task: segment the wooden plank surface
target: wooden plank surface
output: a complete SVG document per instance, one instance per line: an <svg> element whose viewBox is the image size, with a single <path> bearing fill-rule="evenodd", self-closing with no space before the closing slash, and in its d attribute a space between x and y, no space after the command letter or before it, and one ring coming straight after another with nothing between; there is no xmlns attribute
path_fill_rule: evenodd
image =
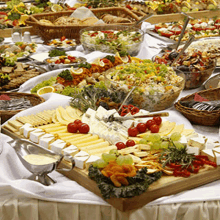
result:
<svg viewBox="0 0 220 220"><path fill-rule="evenodd" d="M170 176L161 176L163 177L150 185L146 192L138 196L130 198L115 198L107 199L106 202L107 202L117 209L124 212L129 211L134 209L138 209L150 202L158 198L171 195L203 185L214 181L220 179L220 167L214 168L208 165L207 168L202 170L197 174L191 174L191 176L187 178ZM91 180L88 176L88 172L75 167L72 171L57 171L66 176L70 179L75 181L87 189L99 196L102 197L99 189L95 181ZM21 138L18 133L13 133L4 128L4 125L2 128L2 132L9 136L13 138ZM72 165L66 161L63 161L59 167L64 167L68 168Z"/></svg>

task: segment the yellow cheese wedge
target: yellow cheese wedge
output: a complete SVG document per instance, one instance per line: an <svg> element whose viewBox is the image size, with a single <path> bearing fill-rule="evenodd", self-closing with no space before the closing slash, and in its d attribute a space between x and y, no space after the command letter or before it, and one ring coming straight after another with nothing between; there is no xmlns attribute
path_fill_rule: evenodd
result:
<svg viewBox="0 0 220 220"><path fill-rule="evenodd" d="M74 142L74 146L75 144L78 148L78 144L80 144L90 142L98 139L100 137L97 135L93 135L89 137L81 137L79 140L75 141Z"/></svg>
<svg viewBox="0 0 220 220"><path fill-rule="evenodd" d="M88 152L88 154L91 150L100 149L98 148L104 149L104 148L109 146L109 142L107 141L104 142L92 145L85 147L82 148L82 150Z"/></svg>
<svg viewBox="0 0 220 220"><path fill-rule="evenodd" d="M59 111L61 116L64 120L69 122L70 123L73 119L67 114L66 109L65 109L61 106L58 107L58 111Z"/></svg>
<svg viewBox="0 0 220 220"><path fill-rule="evenodd" d="M67 132L67 127L65 126L56 126L58 127L54 127L50 128L51 127L47 128L48 127L44 128L40 128L43 130L47 132L48 133L53 132L57 132L55 131L59 132L61 130L66 129Z"/></svg>
<svg viewBox="0 0 220 220"><path fill-rule="evenodd" d="M105 141L103 140L105 139L99 139L86 143L79 144L76 146L80 149L81 149L87 146L100 143Z"/></svg>
<svg viewBox="0 0 220 220"><path fill-rule="evenodd" d="M102 147L97 149L90 150L86 151L91 155L96 155L101 157L102 153L107 153L112 149L116 149L118 148L114 145L109 145L111 146L107 146L103 148Z"/></svg>
<svg viewBox="0 0 220 220"><path fill-rule="evenodd" d="M181 134L185 136L187 136L192 134L196 131L193 129L184 129L182 133Z"/></svg>
<svg viewBox="0 0 220 220"><path fill-rule="evenodd" d="M167 136L169 133L170 135L170 133L174 128L176 124L175 122L171 122L167 121L163 123L160 129L158 134L160 134L162 136Z"/></svg>
<svg viewBox="0 0 220 220"><path fill-rule="evenodd" d="M175 132L179 132L181 134L184 129L184 124L179 124L181 125L176 125L172 131L171 130L170 135Z"/></svg>
<svg viewBox="0 0 220 220"><path fill-rule="evenodd" d="M90 137L91 137L91 134L85 134L82 136L77 136L75 137L74 135L67 137L63 137L62 139L64 140L73 143L71 142L76 141Z"/></svg>

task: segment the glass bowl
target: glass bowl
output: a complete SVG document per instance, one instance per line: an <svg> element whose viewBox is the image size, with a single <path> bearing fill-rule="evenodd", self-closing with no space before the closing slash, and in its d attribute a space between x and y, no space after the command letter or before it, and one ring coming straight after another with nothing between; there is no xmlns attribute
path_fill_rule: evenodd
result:
<svg viewBox="0 0 220 220"><path fill-rule="evenodd" d="M151 82L146 78L140 85L136 84L131 85L130 82L134 82L142 76L136 77L138 78L132 76L138 72L132 72L128 73L129 77L128 79L122 79L124 75L119 72L115 75L115 71L118 72L122 65L114 70L110 70L106 72L105 76L105 80L106 84L110 89L118 91L123 91L127 94L134 86L136 87L131 95L133 105L146 110L150 111L150 112L163 110L168 108L172 106L179 96L179 95L184 88L185 82L185 75L179 70L175 68L168 67L167 77L162 78L160 83L152 78ZM127 67L129 68L129 64L122 70L125 74ZM161 77L158 74L156 77L157 78ZM116 80L122 77L120 81ZM161 73L163 75L163 69ZM139 68L137 64L137 69ZM149 75L153 73L151 72Z"/></svg>
<svg viewBox="0 0 220 220"><path fill-rule="evenodd" d="M181 62L180 60L181 64L179 62L179 60L175 66L175 68L176 68L182 71L185 75L185 88L183 89L194 89L199 87L211 76L214 71L216 67L217 60L216 58L212 58L210 57L203 60L198 59L198 55L197 57L191 57L187 54L185 54L179 59L183 59L185 61ZM152 58L152 61L159 63L165 63L169 65L172 64L172 60L169 56L170 52L165 52L167 53L160 53ZM185 62L186 65L181 65Z"/></svg>
<svg viewBox="0 0 220 220"><path fill-rule="evenodd" d="M87 53L89 53L93 51L99 51L107 53L125 52L132 56L136 56L139 52L144 38L144 32L140 29L136 27L125 26L119 25L111 25L105 26L102 25L94 27L90 27L80 30L80 41L84 49Z"/></svg>

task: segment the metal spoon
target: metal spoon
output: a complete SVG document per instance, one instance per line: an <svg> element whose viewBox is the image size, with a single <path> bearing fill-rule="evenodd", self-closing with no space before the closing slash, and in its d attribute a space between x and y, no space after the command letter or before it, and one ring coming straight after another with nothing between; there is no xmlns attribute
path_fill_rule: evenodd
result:
<svg viewBox="0 0 220 220"><path fill-rule="evenodd" d="M180 57L185 51L194 40L195 39L194 35L191 35L189 39L184 46L178 55L174 60L171 65L172 67L175 63L176 62L177 62Z"/></svg>

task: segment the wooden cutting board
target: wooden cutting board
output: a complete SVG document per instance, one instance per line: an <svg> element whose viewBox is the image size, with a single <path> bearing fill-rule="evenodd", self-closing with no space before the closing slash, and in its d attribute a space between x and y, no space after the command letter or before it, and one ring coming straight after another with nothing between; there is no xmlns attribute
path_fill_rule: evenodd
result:
<svg viewBox="0 0 220 220"><path fill-rule="evenodd" d="M191 174L191 176L187 178L170 176L163 176L158 180L149 186L146 192L138 196L130 198L113 198L105 200L107 202L117 209L124 212L135 209L138 209L150 202L158 198L171 195L203 185L214 181L220 179L220 166L216 168L210 167L212 166L208 166L197 174ZM103 198L97 185L95 181L91 180L88 176L88 172L75 167L73 170L67 172L65 171L57 171L66 176L70 179L75 181L87 189L99 196ZM17 133L13 133L2 127L2 132L9 136L13 138L21 138ZM67 161L63 161L59 167L70 168L71 164Z"/></svg>

